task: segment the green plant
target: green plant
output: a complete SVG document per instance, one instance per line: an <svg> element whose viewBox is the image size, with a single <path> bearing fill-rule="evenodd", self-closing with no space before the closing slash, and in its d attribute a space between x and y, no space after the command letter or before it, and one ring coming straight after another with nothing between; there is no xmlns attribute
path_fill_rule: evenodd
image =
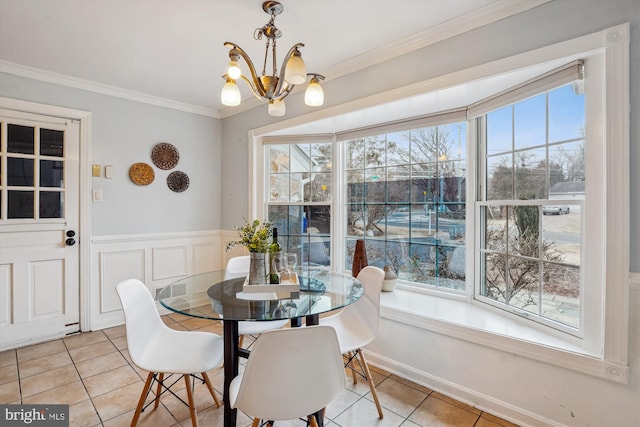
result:
<svg viewBox="0 0 640 427"><path fill-rule="evenodd" d="M234 226L233 228L238 232L240 239L235 241L228 242L226 246L226 252L238 245L243 245L251 252L267 252L270 242L270 238L272 234L272 226L271 222L267 221L254 220L250 222L244 217L245 226Z"/></svg>

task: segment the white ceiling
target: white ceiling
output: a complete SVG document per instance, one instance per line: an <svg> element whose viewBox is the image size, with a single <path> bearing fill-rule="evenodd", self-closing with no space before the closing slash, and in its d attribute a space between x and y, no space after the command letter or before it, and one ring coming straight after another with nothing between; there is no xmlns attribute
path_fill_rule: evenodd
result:
<svg viewBox="0 0 640 427"><path fill-rule="evenodd" d="M253 40L253 31L264 25L270 17L262 11L262 0L0 0L0 70L17 74L46 76L50 79L65 80L67 84L142 95L191 106L217 117L228 115L229 111L221 111L219 95L228 58L228 49L223 46L224 41L235 42L247 51L260 70L264 55L264 41ZM283 35L278 41L280 55L296 42L304 43L303 55L309 71L325 74L329 80L348 70L353 71L431 40L448 27L469 29L536 5L541 1L507 0L281 0L285 10L275 21ZM247 90L242 97L252 98Z"/></svg>

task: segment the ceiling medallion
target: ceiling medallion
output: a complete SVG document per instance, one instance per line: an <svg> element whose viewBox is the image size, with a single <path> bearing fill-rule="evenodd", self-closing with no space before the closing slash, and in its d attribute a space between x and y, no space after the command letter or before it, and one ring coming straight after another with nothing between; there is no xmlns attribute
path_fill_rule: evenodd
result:
<svg viewBox="0 0 640 427"><path fill-rule="evenodd" d="M311 106L322 106L324 99L323 89L318 82L326 77L316 73L308 73L299 48L304 47L304 43L297 43L291 47L285 56L278 74L276 59L276 39L280 38L282 33L274 24L276 16L283 12L284 8L278 1L264 1L263 10L272 17L263 27L254 30L254 39L259 40L266 37L266 45L262 73L258 76L255 67L246 52L235 43L227 42L223 45L231 48L229 55L230 60L227 72L223 77L226 81L221 92L221 102L227 106L236 106L241 104L241 95L235 80L242 79L247 83L253 93L258 99L268 101L268 113L273 116L283 116L286 111L284 100L295 86L306 82L308 76L312 77L305 92L305 104ZM241 57L249 68L250 76L245 75L241 70L239 62ZM268 62L271 62L271 75L266 72Z"/></svg>

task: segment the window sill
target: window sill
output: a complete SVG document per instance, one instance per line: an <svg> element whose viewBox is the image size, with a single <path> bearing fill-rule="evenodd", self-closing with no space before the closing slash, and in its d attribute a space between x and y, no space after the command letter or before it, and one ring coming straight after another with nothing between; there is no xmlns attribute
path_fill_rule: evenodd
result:
<svg viewBox="0 0 640 427"><path fill-rule="evenodd" d="M387 319L457 338L470 342L542 362L620 383L628 384L628 367L613 363L603 359L601 355L589 353L577 343L575 337L562 338L524 324L523 320L494 312L491 308L461 300L419 292L398 286L393 292L383 292L381 296L381 318Z"/></svg>

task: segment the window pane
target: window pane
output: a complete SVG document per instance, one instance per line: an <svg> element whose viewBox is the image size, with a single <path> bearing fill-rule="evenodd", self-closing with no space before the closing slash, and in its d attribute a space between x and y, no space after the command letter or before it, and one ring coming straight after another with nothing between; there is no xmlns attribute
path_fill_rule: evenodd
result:
<svg viewBox="0 0 640 427"><path fill-rule="evenodd" d="M366 179L367 183L365 189L365 199L367 203L375 202L379 202L381 203L386 201L386 183L384 171L384 168L366 169Z"/></svg>
<svg viewBox="0 0 640 427"><path fill-rule="evenodd" d="M345 143L346 156L345 154L346 169L360 169L364 168L364 139L357 139L353 140L347 141Z"/></svg>
<svg viewBox="0 0 640 427"><path fill-rule="evenodd" d="M409 132L396 132L387 134L387 166L398 165L407 165L410 161L410 137Z"/></svg>
<svg viewBox="0 0 640 427"><path fill-rule="evenodd" d="M383 166L385 163L385 147L386 143L385 139L385 135L379 135L365 138L365 167L370 168L370 167Z"/></svg>
<svg viewBox="0 0 640 427"><path fill-rule="evenodd" d="M270 164L270 171L273 173L281 173L290 171L289 160L289 145L268 145Z"/></svg>
<svg viewBox="0 0 640 427"><path fill-rule="evenodd" d="M545 145L546 143L546 94L542 94L535 97L519 102L514 105L514 145L516 149Z"/></svg>
<svg viewBox="0 0 640 427"><path fill-rule="evenodd" d="M311 195L310 199L314 202L327 201L331 201L331 181L332 175L329 173L312 173L311 176L310 191Z"/></svg>
<svg viewBox="0 0 640 427"><path fill-rule="evenodd" d="M402 166L389 167L387 171L388 183L387 181L388 200L391 202L410 202L410 194L411 186L409 185L410 181L410 167L406 165Z"/></svg>
<svg viewBox="0 0 640 427"><path fill-rule="evenodd" d="M294 202L300 202L308 200L308 193L307 196L305 199L305 184L307 183L305 179L309 174L295 173L291 173L289 176L289 190L290 192L289 197L289 201Z"/></svg>
<svg viewBox="0 0 640 427"><path fill-rule="evenodd" d="M585 113L584 94L578 94L579 83L575 83L554 90L549 93L549 141L554 142L584 137L584 119Z"/></svg>
<svg viewBox="0 0 640 427"><path fill-rule="evenodd" d="M544 216L542 218L542 234L545 247L545 260L550 261L556 261L576 266L580 266L581 262L581 224L580 205L545 205L542 207Z"/></svg>
<svg viewBox="0 0 640 427"><path fill-rule="evenodd" d="M543 281L542 312L543 316L575 328L580 327L580 269L576 267L565 266L548 263L543 263Z"/></svg>
<svg viewBox="0 0 640 427"><path fill-rule="evenodd" d="M289 201L289 174L272 174L270 177L270 201L275 202Z"/></svg>
<svg viewBox="0 0 640 427"><path fill-rule="evenodd" d="M538 261L529 260L518 257L514 257L508 256L508 278L507 287L505 293L505 303L515 307L520 308L533 313L538 313L538 300L540 285L540 278L539 265Z"/></svg>
<svg viewBox="0 0 640 427"><path fill-rule="evenodd" d="M485 220L484 238L484 248L490 250L495 251L506 252L507 231L507 206L488 206L482 207L481 216Z"/></svg>
<svg viewBox="0 0 640 427"><path fill-rule="evenodd" d="M47 187L64 187L63 179L64 175L63 166L63 161L40 160L40 186Z"/></svg>
<svg viewBox="0 0 640 427"><path fill-rule="evenodd" d="M34 159L12 158L11 157L7 159L7 182L9 186L34 186Z"/></svg>
<svg viewBox="0 0 640 427"><path fill-rule="evenodd" d="M539 217L539 210L538 206L513 206L509 208L510 214L509 220L508 247L508 252L517 255L536 258L539 256L540 242Z"/></svg>
<svg viewBox="0 0 640 427"><path fill-rule="evenodd" d="M491 157L487 158L487 200L503 200L513 198L514 191L513 184L514 176L512 166L512 157L509 153L504 155Z"/></svg>
<svg viewBox="0 0 640 427"><path fill-rule="evenodd" d="M311 172L310 144L293 144L289 146L291 158L290 159L290 167L292 172Z"/></svg>
<svg viewBox="0 0 640 427"><path fill-rule="evenodd" d="M484 272L481 290L481 295L485 296L489 298L503 303L507 301L506 294L507 289L506 284L506 278L507 258L506 254L498 253L485 253L483 260Z"/></svg>
<svg viewBox="0 0 640 427"><path fill-rule="evenodd" d="M491 112L486 115L486 125L487 155L492 156L499 153L508 152L513 149L512 138L512 107L508 106L498 110Z"/></svg>
<svg viewBox="0 0 640 427"><path fill-rule="evenodd" d="M47 129L40 129L40 154L48 156L63 157L63 151L64 131L55 130Z"/></svg>
<svg viewBox="0 0 640 427"><path fill-rule="evenodd" d="M553 145L549 147L549 154L551 165L553 168L550 172L550 189L553 189L555 184L559 182L582 182L582 188L580 191L584 192L585 170L585 162L584 139L578 141ZM551 190L552 194L555 191Z"/></svg>
<svg viewBox="0 0 640 427"><path fill-rule="evenodd" d="M548 197L547 179L546 150L543 148L538 149L528 150L516 153L515 160L515 165L516 191L515 198L521 200L543 199Z"/></svg>
<svg viewBox="0 0 640 427"><path fill-rule="evenodd" d="M54 192L42 191L39 193L40 211L40 218L64 218L63 206L64 208L64 193L60 192Z"/></svg>
<svg viewBox="0 0 640 427"><path fill-rule="evenodd" d="M34 218L34 193L31 191L8 191L8 219L29 218Z"/></svg>
<svg viewBox="0 0 640 427"><path fill-rule="evenodd" d="M20 125L8 124L7 127L7 152L11 153L34 154L34 128Z"/></svg>

